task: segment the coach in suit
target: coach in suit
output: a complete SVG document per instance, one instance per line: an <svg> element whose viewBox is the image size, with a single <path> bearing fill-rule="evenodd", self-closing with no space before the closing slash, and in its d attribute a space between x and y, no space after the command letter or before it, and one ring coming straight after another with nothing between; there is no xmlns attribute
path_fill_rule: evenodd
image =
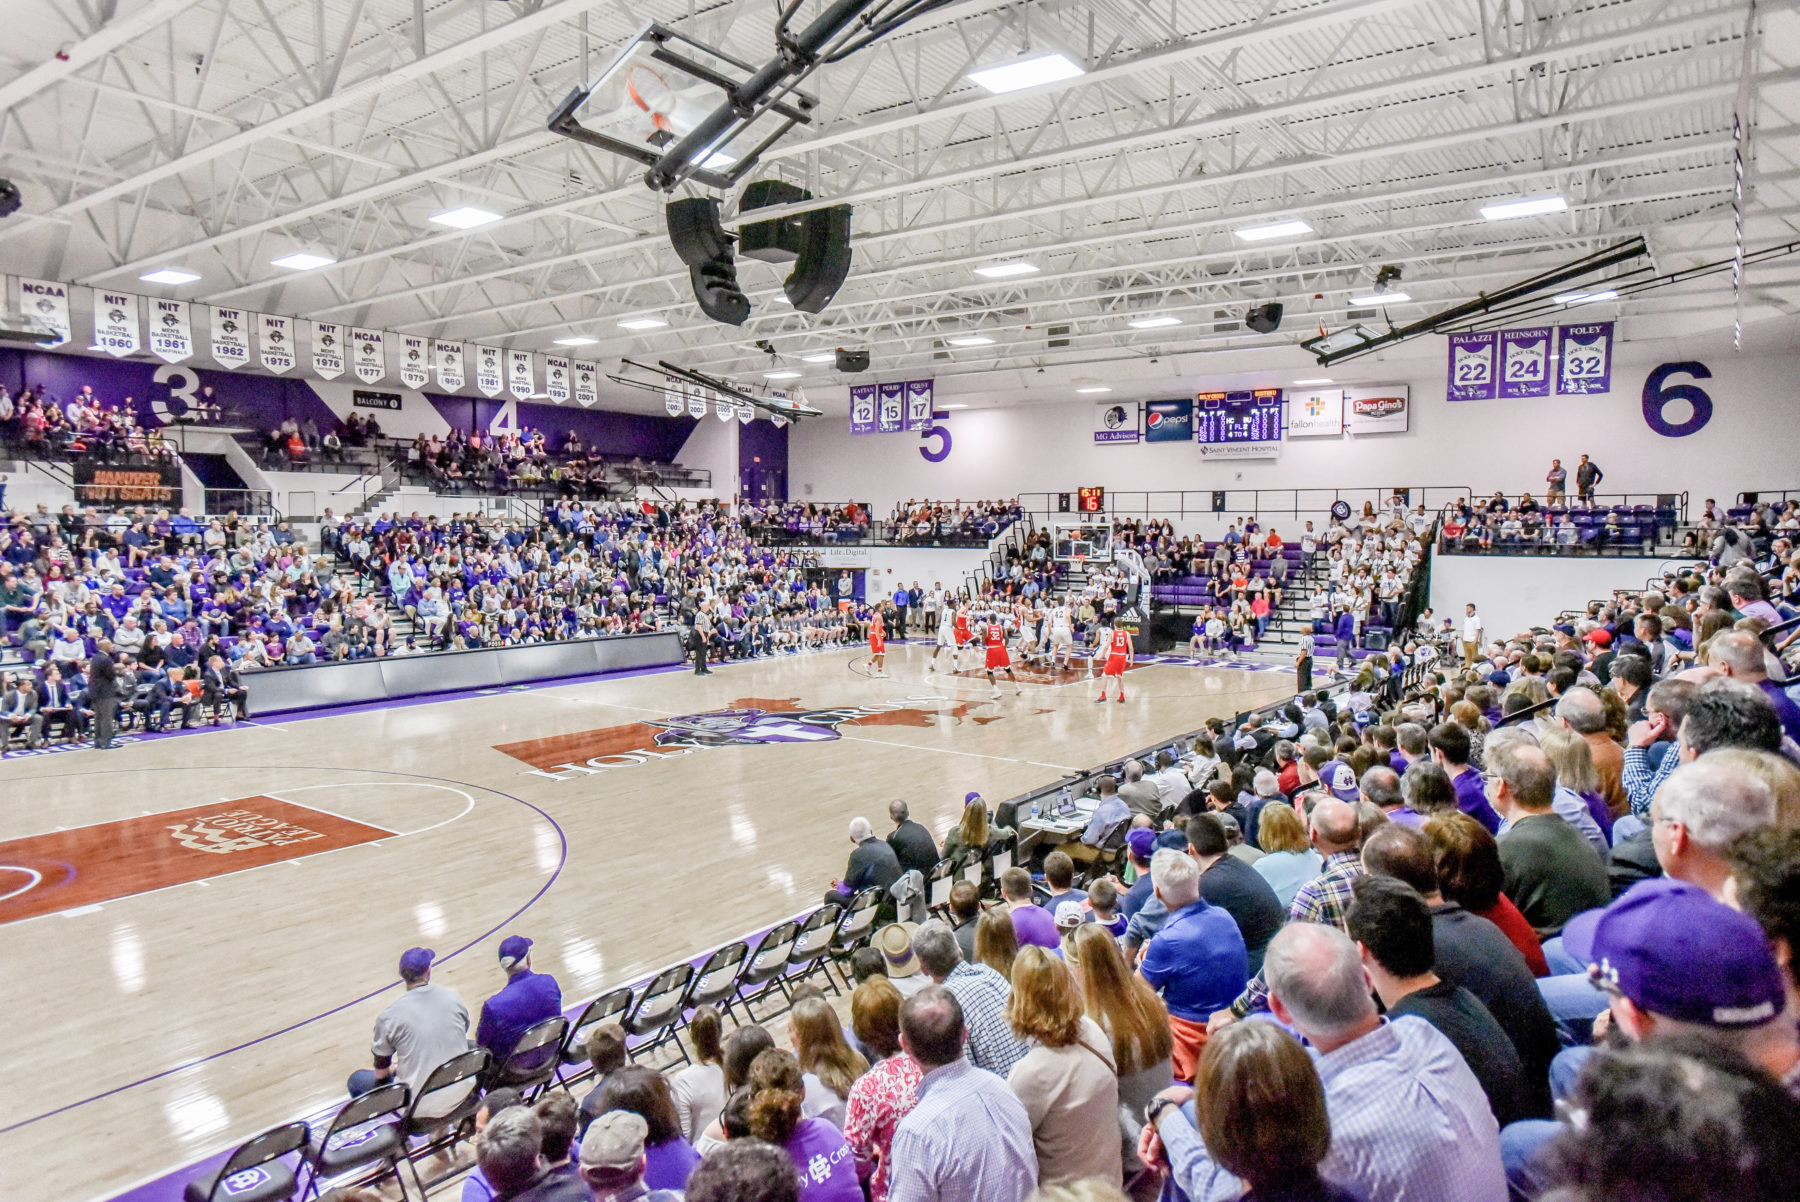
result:
<svg viewBox="0 0 1800 1202"><path fill-rule="evenodd" d="M102 639L88 662L88 683L87 702L93 713L94 747L100 750L113 749L119 703L119 685L116 665L111 653L114 647L109 641Z"/></svg>
<svg viewBox="0 0 1800 1202"><path fill-rule="evenodd" d="M0 720L4 720L4 727L0 729L0 751L9 748L15 736L22 735L28 748L43 746L42 732L43 718L39 710L39 703L31 677L27 675L20 679L7 675L5 692L0 695Z"/></svg>
<svg viewBox="0 0 1800 1202"><path fill-rule="evenodd" d="M74 692L56 667L52 666L46 671L40 701L40 711L46 728L53 722L62 722L65 736L72 740L80 735L82 727L82 713L77 705Z"/></svg>
<svg viewBox="0 0 1800 1202"><path fill-rule="evenodd" d="M238 719L247 718L246 689L242 686L238 671L227 664L221 656L214 655L209 660L202 676L202 695L203 705L213 707L216 713L221 705L229 704Z"/></svg>

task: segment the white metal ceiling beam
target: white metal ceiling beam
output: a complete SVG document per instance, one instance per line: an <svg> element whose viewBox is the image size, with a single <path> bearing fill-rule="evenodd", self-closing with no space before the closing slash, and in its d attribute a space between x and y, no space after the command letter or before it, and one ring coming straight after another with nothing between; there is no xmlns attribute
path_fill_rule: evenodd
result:
<svg viewBox="0 0 1800 1202"><path fill-rule="evenodd" d="M49 59L0 85L0 111L4 111L44 93L61 80L108 55L137 38L149 33L193 6L201 0L149 0L129 14L115 17Z"/></svg>

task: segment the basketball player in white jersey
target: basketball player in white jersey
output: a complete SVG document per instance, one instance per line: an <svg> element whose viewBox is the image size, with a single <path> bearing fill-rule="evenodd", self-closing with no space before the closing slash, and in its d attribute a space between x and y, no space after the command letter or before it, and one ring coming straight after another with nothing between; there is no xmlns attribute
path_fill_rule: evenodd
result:
<svg viewBox="0 0 1800 1202"><path fill-rule="evenodd" d="M937 624L936 645L927 669L934 673L938 671L937 662L947 651L952 671L960 670L959 651L956 635L957 616L961 611L960 606L952 605L947 600L940 603L937 613Z"/></svg>
<svg viewBox="0 0 1800 1202"><path fill-rule="evenodd" d="M1060 600L1050 609L1048 621L1048 641L1053 662L1062 667L1070 666L1074 641L1070 609L1066 602Z"/></svg>

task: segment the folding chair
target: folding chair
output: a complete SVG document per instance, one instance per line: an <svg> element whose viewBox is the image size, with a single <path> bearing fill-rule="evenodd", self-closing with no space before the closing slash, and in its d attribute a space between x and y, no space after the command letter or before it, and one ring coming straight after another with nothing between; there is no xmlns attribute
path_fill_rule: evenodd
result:
<svg viewBox="0 0 1800 1202"><path fill-rule="evenodd" d="M484 1089L506 1086L518 1088L528 1101L539 1091L553 1083L560 1063L560 1053L570 1024L565 1017L558 1015L535 1024L521 1033L511 1050L484 1075Z"/></svg>
<svg viewBox="0 0 1800 1202"><path fill-rule="evenodd" d="M310 1133L304 1122L294 1122L265 1131L239 1146L215 1172L189 1181L182 1192L185 1202L284 1202L293 1197L297 1188L296 1172L280 1158L305 1150Z"/></svg>
<svg viewBox="0 0 1800 1202"><path fill-rule="evenodd" d="M1008 834L991 842L983 855L985 889L991 897L998 897L1000 876L1013 866L1017 838L1016 834Z"/></svg>
<svg viewBox="0 0 1800 1202"><path fill-rule="evenodd" d="M472 1120L482 1101L478 1078L486 1071L491 1059L486 1049L477 1047L452 1057L432 1070L413 1097L401 1124L401 1136L407 1141L403 1153L421 1198L428 1197L428 1185L418 1174L417 1157L424 1153L450 1149L472 1132ZM456 1089L467 1090L446 1112L437 1115L421 1113L421 1105L433 1095ZM453 1169L428 1184L436 1185L457 1171ZM411 1141L421 1138L425 1143L415 1146Z"/></svg>
<svg viewBox="0 0 1800 1202"><path fill-rule="evenodd" d="M973 885L979 891L983 888L986 863L985 856L971 851L966 851L959 856L960 866L957 876Z"/></svg>
<svg viewBox="0 0 1800 1202"><path fill-rule="evenodd" d="M622 1025L628 1036L639 1038L640 1043L627 1049L627 1057L631 1060L652 1053L663 1044L672 1040L682 1063L691 1063L677 1033L683 1002L694 973L693 965L684 963L665 970L650 982L623 1019Z"/></svg>
<svg viewBox="0 0 1800 1202"><path fill-rule="evenodd" d="M399 1180L398 1163L405 1153L399 1123L410 1102L410 1089L403 1083L393 1082L351 1099L333 1118L324 1131L310 1140L305 1159L311 1170L303 1199L318 1197L322 1180L333 1180L381 1161L382 1173L357 1184L369 1184L391 1173Z"/></svg>
<svg viewBox="0 0 1800 1202"><path fill-rule="evenodd" d="M815 910L801 926L787 958L788 975L774 978L791 1003L793 996L792 990L821 969L823 959L828 953L839 923L842 907L835 903L828 903ZM826 978L834 993L842 993L827 973Z"/></svg>
<svg viewBox="0 0 1800 1202"><path fill-rule="evenodd" d="M959 861L952 859L942 859L932 869L926 879L927 900L928 908L932 913L940 915L948 912L951 889L956 882L956 871Z"/></svg>
<svg viewBox="0 0 1800 1202"><path fill-rule="evenodd" d="M764 997L772 989L778 987L773 983L786 973L789 955L800 931L800 922L789 920L770 929L758 944L744 970L740 985L740 997L746 1012L753 1021L763 1021L754 1014L754 1003Z"/></svg>
<svg viewBox="0 0 1800 1202"><path fill-rule="evenodd" d="M700 967L689 986L687 995L682 1004L683 1010L691 1011L705 1005L717 1005L725 1015L730 1013L730 1006L740 986L742 966L749 956L749 945L741 940L715 950Z"/></svg>
<svg viewBox="0 0 1800 1202"><path fill-rule="evenodd" d="M854 895L843 909L837 929L829 943L827 955L828 962L840 962L870 938L875 928L884 891L878 887L870 887ZM846 974L845 983L850 982Z"/></svg>
<svg viewBox="0 0 1800 1202"><path fill-rule="evenodd" d="M592 1066L588 1063L585 1051L586 1041L595 1028L623 1013L631 1004L632 992L629 987L622 987L601 995L585 1007L567 1033L559 1058L563 1065L579 1065L586 1066L571 1074L558 1076L558 1082L566 1088L570 1083L584 1080L593 1074Z"/></svg>

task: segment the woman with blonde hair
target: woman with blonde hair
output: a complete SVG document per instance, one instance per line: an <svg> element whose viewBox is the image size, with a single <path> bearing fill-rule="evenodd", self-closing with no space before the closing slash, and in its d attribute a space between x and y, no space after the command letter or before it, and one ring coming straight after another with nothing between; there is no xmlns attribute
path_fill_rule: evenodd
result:
<svg viewBox="0 0 1800 1202"><path fill-rule="evenodd" d="M892 1141L897 1125L917 1104L917 1088L922 1075L919 1064L901 1049L899 1041L899 1013L903 998L886 977L871 977L858 986L851 997L852 1029L863 1046L881 1059L852 1085L848 1099L844 1132L846 1141L861 1165L873 1167L868 1179L870 1202L886 1202Z"/></svg>
<svg viewBox="0 0 1800 1202"><path fill-rule="evenodd" d="M1031 1123L1040 1185L1057 1185L1091 1177L1114 1181L1122 1179L1123 1155L1118 1131L1119 1083L1110 1042L1100 1027L1083 1013L1082 995L1067 964L1044 949L1033 945L1022 948L1014 964L1007 1020L1014 1032L1030 1049L1009 1071L1008 1084L1023 1103Z"/></svg>
<svg viewBox="0 0 1800 1202"><path fill-rule="evenodd" d="M960 823L945 836L942 853L944 859L953 860L970 853L979 856L984 854L992 838L989 816L986 803L979 794L971 793L966 800L965 808Z"/></svg>
<svg viewBox="0 0 1800 1202"><path fill-rule="evenodd" d="M800 1064L793 1055L773 1047L759 1055L751 1065L744 1107L745 1124L749 1135L785 1149L801 1174L801 1202L862 1202L863 1196L853 1157L840 1131L825 1119L803 1116L804 1083Z"/></svg>
<svg viewBox="0 0 1800 1202"><path fill-rule="evenodd" d="M1551 726L1540 731L1538 737L1539 745L1555 770L1557 786L1570 792L1579 798L1602 835L1605 844L1599 848L1603 857L1610 846L1613 817L1600 792L1599 776L1594 764L1590 745L1585 738L1571 729L1561 726Z"/></svg>
<svg viewBox="0 0 1800 1202"><path fill-rule="evenodd" d="M1010 914L1004 907L996 907L982 912L977 924L975 939L976 961L992 968L1004 978L1010 979L1019 946Z"/></svg>
<svg viewBox="0 0 1800 1202"><path fill-rule="evenodd" d="M814 1075L840 1099L847 1100L852 1083L869 1069L868 1060L848 1045L836 1013L824 998L804 997L795 1003L790 1013L789 1032L795 1055L804 1072Z"/></svg>
<svg viewBox="0 0 1800 1202"><path fill-rule="evenodd" d="M1264 806L1258 817L1257 840L1264 855L1251 866L1270 885L1285 910L1303 885L1319 876L1322 862L1319 853L1311 847L1306 829L1297 812L1291 805L1276 801Z"/></svg>
<svg viewBox="0 0 1800 1202"><path fill-rule="evenodd" d="M1119 1081L1122 1144L1126 1150L1135 1145L1146 1105L1173 1081L1172 1059L1173 1039L1166 1007L1154 990L1134 972L1116 941L1095 924L1087 924L1074 936L1080 952L1079 980L1085 1013L1109 1037Z"/></svg>
<svg viewBox="0 0 1800 1202"><path fill-rule="evenodd" d="M1450 705L1449 720L1464 728L1468 734L1470 746L1469 764L1479 770L1484 769L1484 742L1489 725L1482 708L1477 702L1466 697Z"/></svg>

